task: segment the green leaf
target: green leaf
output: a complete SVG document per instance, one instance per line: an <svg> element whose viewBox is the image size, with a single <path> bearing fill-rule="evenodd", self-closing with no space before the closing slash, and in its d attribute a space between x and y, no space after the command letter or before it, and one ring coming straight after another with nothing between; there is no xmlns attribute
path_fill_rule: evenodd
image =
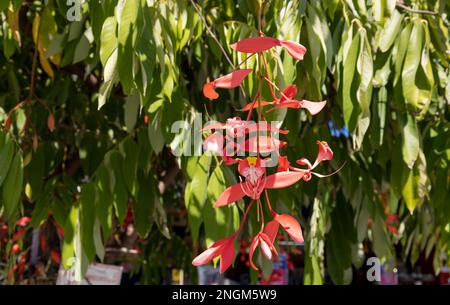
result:
<svg viewBox="0 0 450 305"><path fill-rule="evenodd" d="M386 227L384 220L380 215L376 215L374 220L372 223L372 230L373 248L375 253L379 258L383 258L390 257L391 253L389 245L389 241L387 236Z"/></svg>
<svg viewBox="0 0 450 305"><path fill-rule="evenodd" d="M5 143L1 145L0 150L0 187L1 187L6 178L9 169L14 155L14 144L10 141L8 137L6 135L5 139Z"/></svg>
<svg viewBox="0 0 450 305"><path fill-rule="evenodd" d="M134 85L133 64L135 41L136 43L138 29L136 26L140 4L140 0L124 0L120 16L118 17L119 21L118 34L118 66L120 81L126 94L130 94Z"/></svg>
<svg viewBox="0 0 450 305"><path fill-rule="evenodd" d="M104 75L104 81L100 88L98 100L98 109L101 109L106 102L109 97L114 86L118 82L119 78L117 68L118 52L116 48L108 59L103 73Z"/></svg>
<svg viewBox="0 0 450 305"><path fill-rule="evenodd" d="M96 255L101 260L99 261L103 261L105 256L105 249L104 244L102 238L101 230L101 226L99 220L95 219L94 227L93 232L93 237Z"/></svg>
<svg viewBox="0 0 450 305"><path fill-rule="evenodd" d="M353 38L351 37L353 24L348 31L348 39L343 48L343 65L342 96L344 120L349 129L352 134L353 146L355 150L359 150L367 130L370 124L370 106L372 95L373 64L370 44L367 37L367 33L365 29L358 25L359 27Z"/></svg>
<svg viewBox="0 0 450 305"><path fill-rule="evenodd" d="M429 55L428 47L426 45L429 39L425 39L426 22L416 18L413 23L413 27L410 36L402 74L402 88L406 103L412 111L417 111L423 113L427 111L431 98L434 81Z"/></svg>
<svg viewBox="0 0 450 305"><path fill-rule="evenodd" d="M426 161L425 156L423 152L419 152L419 157L416 161L412 169L406 169L403 173L403 178L404 184L402 190L402 195L407 207L411 214L412 214L415 208L422 203L425 197L428 193L429 185L426 169Z"/></svg>
<svg viewBox="0 0 450 305"><path fill-rule="evenodd" d="M355 78L356 69L360 45L360 35L356 35L352 38L352 27L348 32L348 41L350 41L348 50L343 52L343 68L342 93L343 111L344 121L346 125L351 133L356 129L357 121L360 111L359 105L357 99L355 90L352 90L352 84Z"/></svg>
<svg viewBox="0 0 450 305"><path fill-rule="evenodd" d="M402 31L398 40L397 39L396 48L396 57L394 58L395 66L395 72L393 85L395 86L400 79L400 77L402 74L402 69L405 58L406 52L407 52L412 28L412 23L408 23L404 29Z"/></svg>
<svg viewBox="0 0 450 305"><path fill-rule="evenodd" d="M402 130L402 151L403 159L407 166L408 166L411 170L419 154L420 148L419 132L417 126L416 122L414 118L411 114L407 113L407 114L399 117Z"/></svg>
<svg viewBox="0 0 450 305"><path fill-rule="evenodd" d="M87 257L90 262L94 259L96 252L94 240L94 229L96 209L95 201L96 197L95 186L93 183L88 183L83 186L82 191L80 197L80 220L81 238L83 250Z"/></svg>
<svg viewBox="0 0 450 305"><path fill-rule="evenodd" d="M353 224L353 211L351 206L342 198L338 198L337 205L330 214L331 218L332 228L327 235L326 256L328 269L327 269L332 279L335 284L348 284L348 269L351 268L352 260L352 244L356 242L356 233Z"/></svg>
<svg viewBox="0 0 450 305"><path fill-rule="evenodd" d="M112 210L113 204L113 197L112 193L115 179L112 171L108 171L103 165L99 167L96 173L96 185L97 189L96 194L96 214L104 233L104 236L110 236L112 229L112 220L113 214Z"/></svg>
<svg viewBox="0 0 450 305"><path fill-rule="evenodd" d="M164 136L161 129L161 117L162 111L158 111L155 115L153 119L149 122L148 127L148 134L150 143L155 153L155 154L159 154L162 150L164 147L165 141Z"/></svg>
<svg viewBox="0 0 450 305"><path fill-rule="evenodd" d="M7 175L2 189L2 199L7 218L11 218L15 213L17 209L22 192L23 184L23 164L22 155L18 152L14 157Z"/></svg>
<svg viewBox="0 0 450 305"><path fill-rule="evenodd" d="M106 18L103 24L101 33L100 52L100 59L103 66L105 67L107 62L109 58L117 47L117 36L116 38L117 22L115 16L111 16Z"/></svg>
<svg viewBox="0 0 450 305"><path fill-rule="evenodd" d="M362 145L362 142L370 124L370 106L372 98L373 63L372 58L371 47L367 37L366 29L360 28L358 32L360 36L360 51L357 62L357 70L360 77L360 82L356 94L361 112L358 118L356 133L353 135L354 147L358 151Z"/></svg>
<svg viewBox="0 0 450 305"><path fill-rule="evenodd" d="M120 145L120 150L123 156L122 170L127 187L129 192L132 194L134 193L134 183L136 179L136 174L138 163L138 158L139 148L135 141L131 137L127 137Z"/></svg>
<svg viewBox="0 0 450 305"><path fill-rule="evenodd" d="M154 188L155 182L150 175L147 176L142 173L142 171L138 171L138 176L139 190L136 199L134 207L135 221L136 228L138 232L142 237L146 237L150 231L153 220L153 213L155 209L155 199Z"/></svg>
<svg viewBox="0 0 450 305"><path fill-rule="evenodd" d="M127 97L124 106L124 114L125 118L124 119L127 130L130 134L132 132L136 124L137 119L140 106L140 95L135 91L134 90L133 94Z"/></svg>
<svg viewBox="0 0 450 305"><path fill-rule="evenodd" d="M196 164L192 179L186 187L185 201L192 238L194 242L198 240L200 226L202 223L203 219L202 215L204 206L207 196L206 190L207 190L209 174L211 163L211 156L204 154L200 158ZM191 163L195 161L198 158L190 158Z"/></svg>
<svg viewBox="0 0 450 305"><path fill-rule="evenodd" d="M403 19L403 14L400 14L396 9L393 14L385 24L379 35L378 40L378 46L382 52L386 52L393 44L396 39L401 28L401 24Z"/></svg>
<svg viewBox="0 0 450 305"><path fill-rule="evenodd" d="M26 168L26 175L29 184L31 188L31 196L30 200L35 200L39 196L44 182L43 178L45 175L45 150L43 145L40 145L36 151L33 155L31 161Z"/></svg>
<svg viewBox="0 0 450 305"><path fill-rule="evenodd" d="M155 195L155 207L153 215L153 219L154 218L158 228L162 235L168 239L171 239L171 237L168 226L167 225L167 216L165 210L159 197L159 196Z"/></svg>
<svg viewBox="0 0 450 305"><path fill-rule="evenodd" d="M86 35L82 35L76 46L73 61L72 63L75 64L80 62L84 60L89 56L90 48L90 44L88 39Z"/></svg>
<svg viewBox="0 0 450 305"><path fill-rule="evenodd" d="M67 218L66 223L64 227L64 238L62 252L62 258L61 256L63 266L66 270L74 266L76 261L74 255L75 255L74 250L74 242L75 232L77 224L78 214L78 205L73 205Z"/></svg>
<svg viewBox="0 0 450 305"><path fill-rule="evenodd" d="M122 168L124 160L121 155L117 150L113 150L109 155L107 165L113 173L115 181L114 185L113 200L113 204L115 209L115 213L118 219L118 223L122 223L124 220L128 210L128 195L126 182L125 182Z"/></svg>

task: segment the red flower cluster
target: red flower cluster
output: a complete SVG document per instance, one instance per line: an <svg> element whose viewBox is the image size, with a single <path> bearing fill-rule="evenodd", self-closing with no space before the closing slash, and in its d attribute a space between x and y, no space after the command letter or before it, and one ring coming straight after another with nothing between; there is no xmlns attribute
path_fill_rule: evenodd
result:
<svg viewBox="0 0 450 305"><path fill-rule="evenodd" d="M247 120L236 117L228 119L226 123L217 123L207 126L203 131L217 131L206 138L204 142L204 149L219 154L227 165L237 164L240 182L227 188L220 196L213 207L217 208L225 206L248 196L251 200L247 207L239 229L231 236L216 242L193 260L193 265L198 266L209 262L216 257L220 257L220 273L226 271L232 264L235 254L235 240L243 228L251 208L256 201L259 210L263 215L263 209L260 197L264 193L267 206L273 219L266 223L262 214L260 231L253 237L249 250L250 266L257 270L252 259L255 252L258 247L266 258L270 260L279 255L274 244L280 225L295 242L303 242L303 236L301 226L295 218L286 214L278 214L273 210L269 200L268 190L288 187L301 180L309 181L313 175L320 177L325 177L313 171L321 162L332 159L333 152L325 141L317 141L319 149L316 160L312 163L303 157L295 162L302 168L292 166L287 157L279 154L279 149L285 146L286 142L276 139L269 135L260 136L260 131L287 134L287 130L278 129L267 123L262 112L262 107L269 107L266 112L281 108L304 108L312 115L319 113L324 107L326 102L314 102L294 99L297 93L297 87L293 84L286 87L282 92L269 78L265 52L273 47L281 46L295 59L302 60L307 48L293 41L283 41L273 38L262 36L244 39L230 46L236 51L257 55L260 63L259 75L261 82L265 81L269 87L273 101L265 101L260 99L260 92L257 92L252 102L240 110L247 113ZM203 94L211 100L219 98L216 88L234 88L240 86L245 78L254 70L251 69L240 69L203 85ZM261 154L276 151L278 159L278 167L275 173L267 174L267 159L262 159ZM262 120L256 123L250 121L252 111L257 107L259 116ZM249 152L257 156L239 158L241 152ZM243 137L247 139L241 143L237 143L233 140ZM264 62L264 71L260 66ZM275 94L275 90L279 92L279 97Z"/></svg>

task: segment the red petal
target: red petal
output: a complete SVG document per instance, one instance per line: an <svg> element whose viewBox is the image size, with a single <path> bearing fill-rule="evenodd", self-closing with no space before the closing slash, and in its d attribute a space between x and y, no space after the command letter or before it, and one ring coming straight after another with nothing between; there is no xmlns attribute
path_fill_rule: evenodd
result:
<svg viewBox="0 0 450 305"><path fill-rule="evenodd" d="M268 106L266 105L271 105L275 102L261 101L258 103L259 102L252 103L254 102L249 103L241 109L238 111L246 112L251 110L252 106L254 107L252 108L257 108L260 102L261 107Z"/></svg>
<svg viewBox="0 0 450 305"><path fill-rule="evenodd" d="M285 101L275 106L274 109L283 108L291 108L295 109L304 108L308 110L311 114L311 115L315 115L321 111L324 107L326 105L326 101L318 102L313 102L305 100L301 101L295 100L288 100L290 101Z"/></svg>
<svg viewBox="0 0 450 305"><path fill-rule="evenodd" d="M265 233L269 238L272 243L273 243L277 235L279 227L279 223L274 219L266 224L264 231Z"/></svg>
<svg viewBox="0 0 450 305"><path fill-rule="evenodd" d="M239 41L231 45L231 48L238 52L249 53L256 53L264 51L269 49L275 46L279 46L281 42L277 39L269 37L251 37Z"/></svg>
<svg viewBox="0 0 450 305"><path fill-rule="evenodd" d="M289 130L282 130L276 127L271 125L272 124L265 122L261 122L263 123L257 123L249 124L247 128L248 132L250 133L259 131L276 132L283 134L288 134L289 132Z"/></svg>
<svg viewBox="0 0 450 305"><path fill-rule="evenodd" d="M203 88L203 92L204 96L212 100L216 99L220 96L219 95L214 89L214 84L211 82L207 83L206 83Z"/></svg>
<svg viewBox="0 0 450 305"><path fill-rule="evenodd" d="M209 151L215 153L219 155L223 155L223 148L224 140L223 135L218 133L214 133L206 138L203 143L203 147L204 151Z"/></svg>
<svg viewBox="0 0 450 305"><path fill-rule="evenodd" d="M214 206L215 208L224 206L234 202L241 199L245 196L245 194L242 189L241 183L236 184L229 187L222 193L217 201Z"/></svg>
<svg viewBox="0 0 450 305"><path fill-rule="evenodd" d="M302 103L302 108L304 108L308 110L311 114L311 115L315 115L321 111L325 106L326 105L326 101L318 102L313 102L305 100L303 100Z"/></svg>
<svg viewBox="0 0 450 305"><path fill-rule="evenodd" d="M263 240L267 245L272 253L276 255L278 255L278 254L275 248L268 235L264 233L260 233L261 243L261 245ZM272 259L267 256L266 257L270 259Z"/></svg>
<svg viewBox="0 0 450 305"><path fill-rule="evenodd" d="M221 256L220 257L220 273L224 273L231 265L233 261L235 255L234 254L234 238L230 238L232 239L228 239L227 243L224 245Z"/></svg>
<svg viewBox="0 0 450 305"><path fill-rule="evenodd" d="M199 255L193 260L192 265L197 266L203 265L208 263L209 262L215 257L219 255L222 249L222 247L226 240L219 240L212 245L206 250Z"/></svg>
<svg viewBox="0 0 450 305"><path fill-rule="evenodd" d="M283 94L283 96L282 94L279 100L279 103L281 103L286 100L285 96L289 99L293 99L297 93L297 88L295 84L292 84L284 89Z"/></svg>
<svg viewBox="0 0 450 305"><path fill-rule="evenodd" d="M304 54L306 53L307 49L302 45L298 43L291 41L280 41L280 45L287 50L290 55L294 58L298 60L303 60Z"/></svg>
<svg viewBox="0 0 450 305"><path fill-rule="evenodd" d="M302 242L304 241L303 237L302 230L297 220L293 217L289 215L285 214L280 214L282 215L276 215L275 218L286 231L294 241L298 242Z"/></svg>
<svg viewBox="0 0 450 305"><path fill-rule="evenodd" d="M269 153L285 146L286 142L270 137L264 136L259 136L259 143L258 142L257 137L255 136L248 139L245 141L244 146L246 151L263 153ZM258 149L257 150L258 145L259 144L259 151Z"/></svg>
<svg viewBox="0 0 450 305"><path fill-rule="evenodd" d="M252 260L254 253L258 245L259 241L259 236L257 235L253 240L250 246L249 255L249 261L250 265L254 270L258 270L258 269L254 264Z"/></svg>
<svg viewBox="0 0 450 305"><path fill-rule="evenodd" d="M264 255L267 259L272 260L272 252L270 248L270 247L265 240L261 239L260 240L260 244L261 250Z"/></svg>
<svg viewBox="0 0 450 305"><path fill-rule="evenodd" d="M269 189L273 189L284 188L292 185L299 181L305 175L306 171L298 171L292 172L294 171L290 172L279 172L271 175L266 178L266 181L265 188Z"/></svg>
<svg viewBox="0 0 450 305"><path fill-rule="evenodd" d="M302 107L302 103L301 101L293 100L288 100L290 101L285 101L281 103L276 105L273 109L286 108L298 109Z"/></svg>
<svg viewBox="0 0 450 305"><path fill-rule="evenodd" d="M287 157L285 156L280 156L278 160L278 167L277 171L280 172L287 171L289 167L290 163Z"/></svg>
<svg viewBox="0 0 450 305"><path fill-rule="evenodd" d="M240 69L242 70L237 70L231 73L221 77L213 81L214 85L214 87L221 88L234 88L240 85L245 77L251 72L252 72L252 69Z"/></svg>
<svg viewBox="0 0 450 305"><path fill-rule="evenodd" d="M329 146L327 142L323 141L317 141L318 147L319 145L318 155L316 160L312 168L314 168L323 161L325 160L327 161L331 160L333 156L333 152Z"/></svg>

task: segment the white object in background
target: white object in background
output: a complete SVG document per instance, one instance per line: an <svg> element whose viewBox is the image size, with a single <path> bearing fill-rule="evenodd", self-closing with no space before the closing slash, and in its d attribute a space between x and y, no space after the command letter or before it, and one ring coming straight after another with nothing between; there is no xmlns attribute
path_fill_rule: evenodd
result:
<svg viewBox="0 0 450 305"><path fill-rule="evenodd" d="M79 281L74 281L72 275L73 269L65 270L61 265L58 274L57 285L120 285L123 270L123 266L108 265L96 263L90 265L83 280Z"/></svg>

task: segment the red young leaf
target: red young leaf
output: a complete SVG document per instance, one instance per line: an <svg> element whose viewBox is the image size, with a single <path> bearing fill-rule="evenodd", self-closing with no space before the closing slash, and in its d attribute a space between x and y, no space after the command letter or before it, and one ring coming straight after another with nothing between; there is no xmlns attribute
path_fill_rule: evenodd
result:
<svg viewBox="0 0 450 305"><path fill-rule="evenodd" d="M231 73L221 77L213 81L214 85L214 87L219 88L234 88L239 86L247 75L252 72L252 69L242 69L240 70L236 70Z"/></svg>
<svg viewBox="0 0 450 305"><path fill-rule="evenodd" d="M311 115L315 115L321 111L325 106L326 105L326 101L316 102L312 102L307 100L303 100L302 103L302 108L304 108L308 110L311 114Z"/></svg>
<svg viewBox="0 0 450 305"><path fill-rule="evenodd" d="M207 249L195 258L192 263L194 266L198 266L206 264L212 260L215 257L219 255L225 242L225 240L219 240L212 245Z"/></svg>
<svg viewBox="0 0 450 305"><path fill-rule="evenodd" d="M220 96L219 95L214 89L214 85L213 82L208 82L210 83L206 83L203 88L203 92L204 96L212 100L215 99L216 99Z"/></svg>
<svg viewBox="0 0 450 305"><path fill-rule="evenodd" d="M265 226L264 230L265 234L269 237L270 241L273 243L277 235L279 227L279 223L274 219L272 221L268 222Z"/></svg>
<svg viewBox="0 0 450 305"><path fill-rule="evenodd" d="M229 238L223 247L222 253L220 257L220 273L224 273L231 265L233 261L234 257L234 238Z"/></svg>
<svg viewBox="0 0 450 305"><path fill-rule="evenodd" d="M307 50L306 49L303 45L297 43L292 41L280 41L281 46L287 50L290 55L294 58L298 60L303 60L303 57Z"/></svg>
<svg viewBox="0 0 450 305"><path fill-rule="evenodd" d="M270 189L275 189L284 188L292 185L302 179L303 177L306 173L306 171L293 171L291 172L280 172L270 175L266 178L265 188Z"/></svg>
<svg viewBox="0 0 450 305"><path fill-rule="evenodd" d="M264 51L269 49L275 46L279 46L281 42L277 39L269 37L251 37L239 41L231 45L231 48L238 52L247 53L256 53Z"/></svg>
<svg viewBox="0 0 450 305"><path fill-rule="evenodd" d="M245 196L241 183L237 183L237 184L231 186L226 189L220 196L217 201L214 205L215 208L224 206L234 202L241 199Z"/></svg>
<svg viewBox="0 0 450 305"><path fill-rule="evenodd" d="M281 225L294 241L298 242L302 242L304 241L301 227L297 220L293 217L289 215L285 214L278 215L278 213L275 217L275 220L279 222L280 226Z"/></svg>
<svg viewBox="0 0 450 305"><path fill-rule="evenodd" d="M293 85L290 85L283 90L283 96L282 94L278 102L279 103L281 103L285 101L286 100L285 96L286 97L289 99L293 99L297 93L297 88L295 84L291 84Z"/></svg>

